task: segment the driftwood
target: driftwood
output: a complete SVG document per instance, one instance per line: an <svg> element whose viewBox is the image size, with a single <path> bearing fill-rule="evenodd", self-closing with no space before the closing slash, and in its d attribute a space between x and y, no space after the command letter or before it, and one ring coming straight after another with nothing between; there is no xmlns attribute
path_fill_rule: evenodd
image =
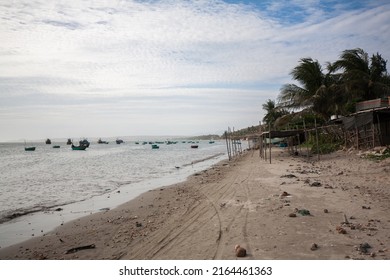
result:
<svg viewBox="0 0 390 280"><path fill-rule="evenodd" d="M75 253L76 252L82 250L90 249L94 249L96 247L95 244L91 244L89 245L81 246L72 248L66 251L65 254Z"/></svg>
<svg viewBox="0 0 390 280"><path fill-rule="evenodd" d="M347 226L349 223L349 222L346 215L344 213L344 222Z"/></svg>

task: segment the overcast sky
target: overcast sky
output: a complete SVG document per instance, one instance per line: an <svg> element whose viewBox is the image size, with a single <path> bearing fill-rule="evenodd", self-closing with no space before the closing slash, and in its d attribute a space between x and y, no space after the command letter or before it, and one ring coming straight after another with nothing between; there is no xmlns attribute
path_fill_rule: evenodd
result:
<svg viewBox="0 0 390 280"><path fill-rule="evenodd" d="M378 52L386 59L390 59L390 5L387 0L370 1L346 0L253 0L145 1L121 0L94 1L76 0L61 1L39 0L0 0L0 141L27 139L130 136L141 135L193 135L213 133L221 134L229 126L237 129L255 125L263 118L262 104L268 99L275 100L282 85L291 82L289 73L302 57L311 57L323 64L337 60L342 50L360 47L371 55Z"/></svg>

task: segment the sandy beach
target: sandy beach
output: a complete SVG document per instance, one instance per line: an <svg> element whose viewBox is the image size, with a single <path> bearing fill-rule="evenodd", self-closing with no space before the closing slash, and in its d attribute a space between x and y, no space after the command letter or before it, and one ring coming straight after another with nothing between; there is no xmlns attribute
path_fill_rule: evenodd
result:
<svg viewBox="0 0 390 280"><path fill-rule="evenodd" d="M377 162L361 158L356 151L341 151L321 157L320 162L315 158L294 157L280 149L274 149L272 164L261 160L257 151L248 151L231 161L223 161L209 169L193 175L185 182L150 191L114 209L87 216L65 224L48 234L0 250L0 259L184 259L196 259L200 260L219 259L226 260L237 259L234 248L237 243L246 249L247 255L241 259L302 259L306 260L325 259L339 260L348 259L390 259L390 159Z"/></svg>

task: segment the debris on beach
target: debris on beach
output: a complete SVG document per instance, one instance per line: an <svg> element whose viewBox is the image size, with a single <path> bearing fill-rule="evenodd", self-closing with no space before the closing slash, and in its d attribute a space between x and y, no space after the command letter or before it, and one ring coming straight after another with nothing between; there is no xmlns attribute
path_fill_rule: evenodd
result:
<svg viewBox="0 0 390 280"><path fill-rule="evenodd" d="M338 226L337 225L336 230L339 234L346 234L347 232L345 229L340 226Z"/></svg>
<svg viewBox="0 0 390 280"><path fill-rule="evenodd" d="M137 221L136 223L136 227L142 227L142 223L141 223Z"/></svg>
<svg viewBox="0 0 390 280"><path fill-rule="evenodd" d="M357 250L363 254L367 254L369 253L369 249L373 248L370 246L372 245L370 245L366 242L362 243L357 247Z"/></svg>
<svg viewBox="0 0 390 280"><path fill-rule="evenodd" d="M300 209L296 211L298 213L302 215L303 216L310 216L311 214L309 210L305 209Z"/></svg>
<svg viewBox="0 0 390 280"><path fill-rule="evenodd" d="M75 253L76 252L81 250L92 249L96 248L95 244L91 244L89 245L81 246L72 248L66 251L65 254Z"/></svg>
<svg viewBox="0 0 390 280"><path fill-rule="evenodd" d="M285 174L287 175L282 175L281 178L296 178L298 177L293 174Z"/></svg>
<svg viewBox="0 0 390 280"><path fill-rule="evenodd" d="M297 217L295 213L291 213L290 212L289 217Z"/></svg>
<svg viewBox="0 0 390 280"><path fill-rule="evenodd" d="M388 158L390 154L390 148L388 147L377 147L373 149L368 151L363 152L359 152L357 155L362 158L364 158L376 160L382 160Z"/></svg>
<svg viewBox="0 0 390 280"><path fill-rule="evenodd" d="M312 244L310 249L313 251L317 250L319 248L318 244L314 243Z"/></svg>
<svg viewBox="0 0 390 280"><path fill-rule="evenodd" d="M291 195L287 192L285 191L284 190L280 196L280 198L283 198L286 197Z"/></svg>
<svg viewBox="0 0 390 280"><path fill-rule="evenodd" d="M237 244L236 246L235 244L235 249L236 257L245 257L246 255L246 249Z"/></svg>
<svg viewBox="0 0 390 280"><path fill-rule="evenodd" d="M33 259L38 260L44 260L48 259L47 256L46 256L42 253L38 252L34 251L36 252L33 252Z"/></svg>
<svg viewBox="0 0 390 280"><path fill-rule="evenodd" d="M315 187L320 187L322 184L319 182L317 181L312 183L311 182L310 186Z"/></svg>
<svg viewBox="0 0 390 280"><path fill-rule="evenodd" d="M344 220L344 224L349 225L350 224L347 218L346 214L343 214Z"/></svg>

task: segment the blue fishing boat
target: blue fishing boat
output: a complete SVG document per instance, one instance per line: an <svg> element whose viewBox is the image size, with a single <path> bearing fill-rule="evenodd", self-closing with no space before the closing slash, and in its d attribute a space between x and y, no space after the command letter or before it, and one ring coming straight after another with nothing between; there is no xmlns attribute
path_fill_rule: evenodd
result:
<svg viewBox="0 0 390 280"><path fill-rule="evenodd" d="M79 145L81 146L75 146L72 144L71 146L72 150L86 150L87 146Z"/></svg>

